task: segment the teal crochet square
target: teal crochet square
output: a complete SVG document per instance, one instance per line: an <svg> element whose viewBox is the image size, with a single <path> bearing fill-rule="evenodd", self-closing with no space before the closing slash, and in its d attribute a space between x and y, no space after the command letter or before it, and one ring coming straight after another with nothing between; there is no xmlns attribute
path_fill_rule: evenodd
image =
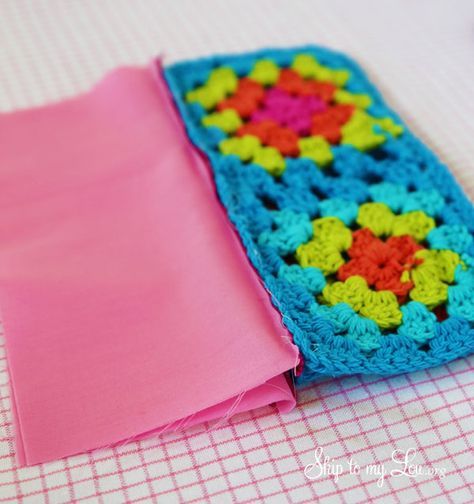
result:
<svg viewBox="0 0 474 504"><path fill-rule="evenodd" d="M207 156L213 171L218 194L240 236L248 256L263 281L303 357L304 364L297 383L306 383L322 376L335 376L359 373L394 374L436 366L474 351L474 208L447 169L387 105L359 66L346 56L321 47L309 46L292 49L270 49L242 55L223 55L175 64L163 71L192 143Z"/></svg>

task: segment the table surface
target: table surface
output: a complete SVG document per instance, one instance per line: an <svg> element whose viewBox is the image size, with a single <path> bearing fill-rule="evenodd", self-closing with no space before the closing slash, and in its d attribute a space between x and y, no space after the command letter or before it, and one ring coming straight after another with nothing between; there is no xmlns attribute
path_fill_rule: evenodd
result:
<svg viewBox="0 0 474 504"><path fill-rule="evenodd" d="M283 416L270 406L215 424L204 424L193 428L29 468L18 468L15 462L9 380L3 336L0 336L0 502L219 502L341 502L466 503L474 500L473 428L474 358L466 358L431 370L389 378L359 376L327 381L299 390L299 406L291 413ZM111 69L121 65L143 65L160 53L167 62L218 52L235 52L270 46L286 46L316 43L347 52L363 65L391 104L409 125L449 166L468 194L474 195L474 102L472 92L474 77L474 1L301 1L291 3L284 0L207 1L43 0L0 0L0 111L4 112L56 101L85 90ZM438 475L420 474L415 477L373 474L372 463L388 471L398 467L392 459L393 450L411 450L420 469L438 468ZM319 474L316 464L305 478L305 467L315 463L315 451L319 446L341 474L337 479L333 474ZM360 474L348 474L349 458L360 466Z"/></svg>

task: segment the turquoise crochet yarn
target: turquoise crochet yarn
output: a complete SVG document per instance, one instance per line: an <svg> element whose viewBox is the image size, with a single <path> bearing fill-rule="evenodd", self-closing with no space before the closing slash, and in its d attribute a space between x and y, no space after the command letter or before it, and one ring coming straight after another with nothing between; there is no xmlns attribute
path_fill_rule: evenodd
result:
<svg viewBox="0 0 474 504"><path fill-rule="evenodd" d="M447 169L387 105L359 66L347 56L319 47L311 46L289 49L271 49L240 55L223 55L175 64L163 71L192 143L209 158L219 196L240 236L248 256L263 281L303 357L304 367L297 381L302 384L323 376L337 376L357 373L396 374L438 365L474 352L474 208Z"/></svg>

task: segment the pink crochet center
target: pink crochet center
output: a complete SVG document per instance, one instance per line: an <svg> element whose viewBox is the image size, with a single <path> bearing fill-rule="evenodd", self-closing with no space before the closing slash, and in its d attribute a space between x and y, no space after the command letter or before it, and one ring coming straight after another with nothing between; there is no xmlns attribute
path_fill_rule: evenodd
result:
<svg viewBox="0 0 474 504"><path fill-rule="evenodd" d="M260 108L253 113L251 117L251 122L256 123L266 120L272 120L280 125L291 129L300 136L306 136L310 134L313 114L322 112L327 109L326 102L315 96L295 96L277 88L271 88L266 91L264 100Z"/></svg>

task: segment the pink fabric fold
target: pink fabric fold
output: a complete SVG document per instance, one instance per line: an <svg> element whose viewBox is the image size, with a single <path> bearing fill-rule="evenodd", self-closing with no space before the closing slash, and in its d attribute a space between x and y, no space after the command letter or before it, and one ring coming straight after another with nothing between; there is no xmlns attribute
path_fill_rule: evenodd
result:
<svg viewBox="0 0 474 504"><path fill-rule="evenodd" d="M193 152L171 105L161 75L148 69L131 68L115 70L86 95L52 106L0 116L0 309L5 328L8 361L14 400L18 458L22 464L34 464L101 447L142 435L213 419L276 401L286 411L294 406L294 397L282 373L297 365L297 350L251 265L214 192L205 162Z"/></svg>

